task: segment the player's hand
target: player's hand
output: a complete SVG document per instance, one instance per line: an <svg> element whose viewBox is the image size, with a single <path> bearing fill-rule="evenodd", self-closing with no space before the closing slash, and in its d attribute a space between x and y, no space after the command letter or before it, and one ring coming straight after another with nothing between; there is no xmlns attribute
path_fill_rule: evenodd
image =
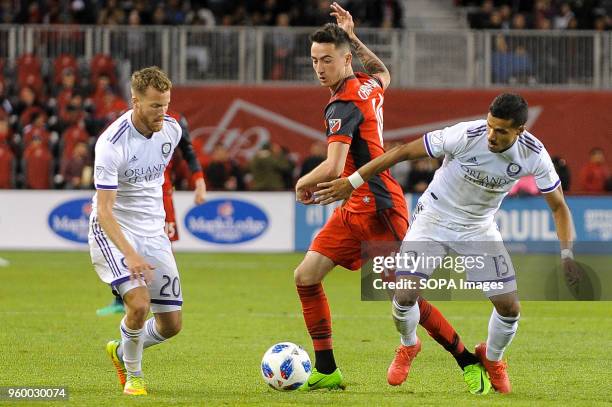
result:
<svg viewBox="0 0 612 407"><path fill-rule="evenodd" d="M315 203L313 192L308 189L301 187L296 186L296 201L306 205L310 205Z"/></svg>
<svg viewBox="0 0 612 407"><path fill-rule="evenodd" d="M336 2L335 2L330 6L333 11L329 14L336 19L337 25L341 27L345 31L346 31L350 38L354 37L354 23L351 15L348 11L344 9Z"/></svg>
<svg viewBox="0 0 612 407"><path fill-rule="evenodd" d="M566 280L570 287L576 286L582 280L584 276L584 272L580 266L571 258L567 258L562 260L562 265Z"/></svg>
<svg viewBox="0 0 612 407"><path fill-rule="evenodd" d="M348 199L351 195L354 189L346 176L332 181L317 184L317 187L321 189L314 193L315 197L315 202L324 205L337 201Z"/></svg>
<svg viewBox="0 0 612 407"><path fill-rule="evenodd" d="M150 283L153 279L153 271L155 268L144 260L141 256L136 253L130 256L126 256L125 259L128 269L130 272L130 280L138 280L142 281L146 284Z"/></svg>
<svg viewBox="0 0 612 407"><path fill-rule="evenodd" d="M199 179L196 181L195 188L195 192L194 201L196 205L199 205L205 202L207 190L206 185L203 179Z"/></svg>
<svg viewBox="0 0 612 407"><path fill-rule="evenodd" d="M176 223L174 222L170 222L166 221L165 223L164 230L165 233L169 239L171 239L175 236L176 232Z"/></svg>

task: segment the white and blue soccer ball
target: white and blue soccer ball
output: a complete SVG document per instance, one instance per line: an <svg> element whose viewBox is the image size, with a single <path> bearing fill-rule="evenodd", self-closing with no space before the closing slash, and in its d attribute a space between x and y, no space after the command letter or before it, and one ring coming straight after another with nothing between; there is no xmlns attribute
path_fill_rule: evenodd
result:
<svg viewBox="0 0 612 407"><path fill-rule="evenodd" d="M282 342L272 346L267 350L262 359L261 368L262 377L269 386L277 390L283 391L294 390L298 388L307 381L311 373L312 369L310 358L305 350L296 344L289 342Z"/></svg>

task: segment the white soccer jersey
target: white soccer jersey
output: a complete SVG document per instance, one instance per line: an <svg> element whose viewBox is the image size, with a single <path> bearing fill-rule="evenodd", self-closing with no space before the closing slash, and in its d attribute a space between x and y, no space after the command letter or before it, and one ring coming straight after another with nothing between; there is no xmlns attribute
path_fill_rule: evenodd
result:
<svg viewBox="0 0 612 407"><path fill-rule="evenodd" d="M523 176L534 175L539 190L543 193L551 192L560 186L560 181L549 155L542 143L527 131L523 132L510 148L500 153L491 152L488 148L486 119L467 122L463 122L450 127L425 134L424 141L427 152L432 157L445 157L442 166L436 172L433 180L425 192L428 207L433 208L441 221L462 225L483 225L491 222L503 199L515 183Z"/></svg>
<svg viewBox="0 0 612 407"><path fill-rule="evenodd" d="M132 124L132 110L129 110L110 125L98 138L95 148L95 161L94 182L97 190L118 190L113 212L120 226L136 235L150 237L164 234L165 214L162 197L162 185L164 181L164 172L182 135L182 130L177 121L166 114L161 131L155 133L149 138L144 137ZM97 215L97 192L93 199L92 216Z"/></svg>

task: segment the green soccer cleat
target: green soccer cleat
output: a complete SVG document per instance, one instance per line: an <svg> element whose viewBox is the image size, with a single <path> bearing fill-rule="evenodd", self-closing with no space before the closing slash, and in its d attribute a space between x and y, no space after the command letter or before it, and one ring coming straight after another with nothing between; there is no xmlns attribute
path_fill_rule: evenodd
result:
<svg viewBox="0 0 612 407"><path fill-rule="evenodd" d="M471 394L476 394L485 395L489 393L491 389L491 384L486 371L480 363L469 365L464 368L464 372L463 374L464 380L468 386L468 389Z"/></svg>
<svg viewBox="0 0 612 407"><path fill-rule="evenodd" d="M128 374L126 382L124 388L123 393L127 395L139 396L143 395L147 395L147 392L145 386L144 378L141 376L135 376Z"/></svg>
<svg viewBox="0 0 612 407"><path fill-rule="evenodd" d="M298 390L303 391L308 391L322 389L335 390L339 389L344 390L346 386L343 381L343 377L341 371L337 368L333 373L329 374L324 374L317 371L314 367L308 380L303 385L298 388Z"/></svg>
<svg viewBox="0 0 612 407"><path fill-rule="evenodd" d="M101 317L103 316L107 316L113 314L122 314L125 312L123 303L114 303L109 305L105 307L101 308L96 311L96 315Z"/></svg>
<svg viewBox="0 0 612 407"><path fill-rule="evenodd" d="M117 354L117 350L120 344L120 341L114 340L107 343L106 347L106 351L110 358L116 370L119 381L122 388L124 388L126 383L127 377L127 372L123 361L119 358Z"/></svg>

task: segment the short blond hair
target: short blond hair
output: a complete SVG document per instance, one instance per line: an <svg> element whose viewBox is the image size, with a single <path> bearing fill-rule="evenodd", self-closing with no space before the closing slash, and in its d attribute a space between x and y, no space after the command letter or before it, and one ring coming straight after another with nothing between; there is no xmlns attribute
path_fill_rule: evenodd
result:
<svg viewBox="0 0 612 407"><path fill-rule="evenodd" d="M172 84L166 73L156 66L152 66L133 72L131 79L131 86L132 92L142 95L146 92L147 88L150 87L162 93L169 91L172 87Z"/></svg>

